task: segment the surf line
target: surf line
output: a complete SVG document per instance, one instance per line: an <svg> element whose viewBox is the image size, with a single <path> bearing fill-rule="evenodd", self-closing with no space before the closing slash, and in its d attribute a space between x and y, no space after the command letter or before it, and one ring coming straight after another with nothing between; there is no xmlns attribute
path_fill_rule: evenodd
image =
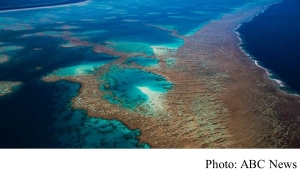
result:
<svg viewBox="0 0 300 181"><path fill-rule="evenodd" d="M66 7L74 5L83 6L91 2L93 0L83 0L79 2L75 2L73 3L71 2L67 4L61 4L44 6L42 5L38 6L38 5L35 7L31 7L25 8L27 7L20 8L16 8L5 10L0 10L0 13L14 12L21 11L27 11L41 9L46 9L55 8Z"/></svg>

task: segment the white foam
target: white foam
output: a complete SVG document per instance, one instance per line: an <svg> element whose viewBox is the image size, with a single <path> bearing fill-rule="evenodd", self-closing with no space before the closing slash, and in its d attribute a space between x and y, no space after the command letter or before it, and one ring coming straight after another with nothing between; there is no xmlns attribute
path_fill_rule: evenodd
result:
<svg viewBox="0 0 300 181"><path fill-rule="evenodd" d="M280 87L284 87L284 84L281 80L277 79L273 79Z"/></svg>

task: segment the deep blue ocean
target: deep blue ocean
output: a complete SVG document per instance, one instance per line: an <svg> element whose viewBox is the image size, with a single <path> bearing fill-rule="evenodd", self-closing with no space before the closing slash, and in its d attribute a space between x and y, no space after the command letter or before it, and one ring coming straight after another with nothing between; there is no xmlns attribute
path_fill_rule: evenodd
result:
<svg viewBox="0 0 300 181"><path fill-rule="evenodd" d="M272 79L281 80L283 85L279 88L289 93L300 94L300 20L300 1L296 0L285 0L280 3L270 6L265 12L260 14L247 23L242 24L238 30L243 41L242 47L248 53L256 60L257 60L259 65L269 70Z"/></svg>
<svg viewBox="0 0 300 181"><path fill-rule="evenodd" d="M86 0L42 0L44 1L38 0L12 0L8 1L4 0L2 1L0 1L0 10L8 10L26 8L41 7L45 6L62 5L70 3L76 3L81 2Z"/></svg>
<svg viewBox="0 0 300 181"><path fill-rule="evenodd" d="M9 57L7 62L0 63L0 81L23 82L20 86L11 93L0 97L0 147L19 148L148 148L152 146L145 143L139 143L139 137L142 132L137 128L130 130L119 120L109 120L89 117L84 110L76 110L71 107L71 99L77 95L80 88L79 84L66 81L61 81L50 83L42 81L43 77L54 73L59 76L76 76L82 73L86 74L93 73L93 66L99 67L109 62L113 62L117 57L113 55L95 53L91 50L95 44L105 46L120 52L145 54L146 58L135 57L135 59L128 59L124 64L133 61L143 66L158 66L155 57L157 53L155 47L161 47L175 51L184 43L181 38L170 36L170 32L162 29L174 30L185 36L190 36L210 21L218 19L224 15L246 7L247 5L266 2L262 0L184 0L129 0L125 1L117 0L113 1L95 0L80 4L61 7L52 7L22 11L16 9L27 7L46 6L50 3L59 3L63 1L53 0L44 1L38 0L29 1L13 0L8 3L0 2L0 9L15 9L9 12L0 12L0 60ZM164 82L166 78L136 69L128 69L118 73L115 69L107 74L107 81L114 80L115 89L105 90L100 85L99 89L106 91L113 97L122 97L121 101L130 104L137 98L133 87L142 86L142 90L149 87L156 91L163 93L172 88L172 83ZM247 49L256 58L255 52L251 52L251 43L245 30L249 31L254 28L244 28L252 22L244 24L240 30ZM71 42L70 38L89 43L85 46ZM122 84L116 83L119 76L127 79ZM131 76L141 76L136 82L129 81ZM293 57L292 50L283 50L276 53L290 52L289 57ZM280 48L297 48L289 43ZM297 66L296 60L288 63L290 67ZM296 42L297 38L291 35L291 43ZM285 30L288 23L283 20L285 26L278 26ZM278 35L281 39L286 39L286 34ZM257 39L262 40L269 37L262 35ZM138 91L139 97L143 97L143 91ZM296 75L296 71L288 71L292 74ZM168 59L176 61L171 55ZM282 11L278 7L276 11ZM162 82L156 82L158 78ZM125 108L133 106L126 105ZM267 50L264 46L263 50ZM152 62L144 62L148 60Z"/></svg>

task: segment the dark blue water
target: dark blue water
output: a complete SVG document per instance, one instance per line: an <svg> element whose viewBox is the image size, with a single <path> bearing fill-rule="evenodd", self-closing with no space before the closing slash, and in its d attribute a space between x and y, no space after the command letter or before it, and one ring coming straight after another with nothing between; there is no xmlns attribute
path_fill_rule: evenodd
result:
<svg viewBox="0 0 300 181"><path fill-rule="evenodd" d="M47 37L33 37L23 38L21 43L17 38L3 35L0 39L15 43L21 46L26 45L22 50L16 52L14 51L6 53L15 58L9 62L0 66L0 80L19 81L23 83L21 87L13 93L0 98L0 147L9 148L113 148L139 148L150 147L146 144L138 142L139 130L130 130L118 120L106 120L99 118L89 118L84 110L75 110L71 108L71 99L78 95L79 84L63 81L52 83L42 82L41 78L56 69L86 63L113 61L116 57L104 54L97 54L93 52L90 47L71 48L67 49L58 47L64 40ZM33 49L43 47L39 51ZM41 67L41 69L36 69L36 67Z"/></svg>
<svg viewBox="0 0 300 181"><path fill-rule="evenodd" d="M140 130L130 130L120 122L116 120L106 120L99 118L91 118L87 116L85 111L72 109L70 106L71 99L78 94L79 86L78 84L62 81L54 83L47 83L40 81L35 82L27 82L22 86L21 90L17 91L13 94L0 98L1 121L0 122L0 147L9 148L144 148L149 146L145 144L139 144L137 138L140 134Z"/></svg>
<svg viewBox="0 0 300 181"><path fill-rule="evenodd" d="M243 24L238 30L243 41L242 47L257 60L258 60L260 65L270 70L274 74L270 78L280 79L287 85L280 88L291 93L300 93L300 25L300 0L284 0L283 2L270 6L265 12L254 18L249 22Z"/></svg>
<svg viewBox="0 0 300 181"><path fill-rule="evenodd" d="M9 10L27 8L41 7L46 6L61 5L73 3L76 3L86 1L84 0L42 0L44 1L38 0L3 0L1 1L0 2L0 10Z"/></svg>

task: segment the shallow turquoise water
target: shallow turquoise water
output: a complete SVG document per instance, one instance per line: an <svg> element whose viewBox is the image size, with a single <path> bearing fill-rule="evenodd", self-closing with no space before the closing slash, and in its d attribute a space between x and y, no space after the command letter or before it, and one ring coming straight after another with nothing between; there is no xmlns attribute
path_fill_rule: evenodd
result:
<svg viewBox="0 0 300 181"><path fill-rule="evenodd" d="M137 106L148 101L149 97L141 88L146 88L154 92L163 94L168 92L172 87L172 83L168 82L164 77L152 73L137 69L131 68L121 69L118 67L113 67L109 73L103 77L104 83L101 87L101 91L102 90L106 92L104 98L109 100L111 103L120 105L123 107L133 109Z"/></svg>
<svg viewBox="0 0 300 181"><path fill-rule="evenodd" d="M112 55L94 53L90 51L86 51L81 53L82 57L73 57L78 59L77 61L71 62L64 67L59 68L47 75L50 76L57 76L61 77L74 76L87 75L91 75L95 73L97 69L104 65L105 65L112 62L118 58L119 57L111 56Z"/></svg>
<svg viewBox="0 0 300 181"><path fill-rule="evenodd" d="M106 64L112 62L112 60L104 60L106 61L92 62L88 62L84 64L81 64L73 66L62 68L57 69L59 70L55 70L50 74L47 75L49 76L57 76L61 77L74 76L86 75L90 75L94 73L95 73L96 69L97 69Z"/></svg>

